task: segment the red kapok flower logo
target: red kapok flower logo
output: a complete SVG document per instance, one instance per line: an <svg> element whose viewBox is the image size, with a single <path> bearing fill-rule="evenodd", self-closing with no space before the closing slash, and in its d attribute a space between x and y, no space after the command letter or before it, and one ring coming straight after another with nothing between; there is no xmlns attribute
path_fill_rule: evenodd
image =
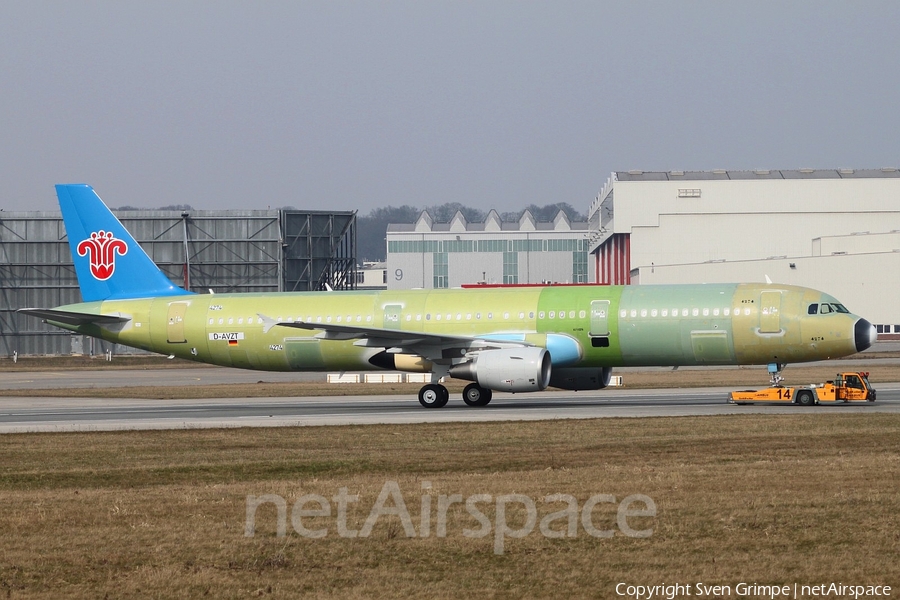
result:
<svg viewBox="0 0 900 600"><path fill-rule="evenodd" d="M123 241L115 238L113 233L101 230L91 234L90 238L80 242L77 247L78 256L88 255L91 274L98 280L105 281L113 275L115 268L115 254L125 255L127 251L127 244Z"/></svg>

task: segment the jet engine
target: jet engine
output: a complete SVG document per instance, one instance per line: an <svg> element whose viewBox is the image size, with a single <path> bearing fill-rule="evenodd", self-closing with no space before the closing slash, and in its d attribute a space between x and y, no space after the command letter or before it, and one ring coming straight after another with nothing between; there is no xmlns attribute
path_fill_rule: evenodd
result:
<svg viewBox="0 0 900 600"><path fill-rule="evenodd" d="M550 385L558 388L570 390L595 390L604 388L608 386L611 380L612 371L612 367L574 367L570 368L558 368L553 370Z"/></svg>
<svg viewBox="0 0 900 600"><path fill-rule="evenodd" d="M449 371L450 376L476 382L483 388L500 391L515 392L530 392L544 390L551 381L551 358L546 349L537 347L522 347L480 351L471 361L452 366Z"/></svg>

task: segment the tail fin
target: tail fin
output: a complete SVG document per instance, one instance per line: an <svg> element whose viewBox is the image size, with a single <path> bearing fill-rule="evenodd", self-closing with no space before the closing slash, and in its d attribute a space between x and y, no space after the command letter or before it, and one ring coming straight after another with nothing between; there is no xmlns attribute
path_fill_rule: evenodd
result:
<svg viewBox="0 0 900 600"><path fill-rule="evenodd" d="M81 184L55 185L82 296L84 302L112 299L120 299L184 295L189 293L173 284L154 263L97 195L89 185Z"/></svg>

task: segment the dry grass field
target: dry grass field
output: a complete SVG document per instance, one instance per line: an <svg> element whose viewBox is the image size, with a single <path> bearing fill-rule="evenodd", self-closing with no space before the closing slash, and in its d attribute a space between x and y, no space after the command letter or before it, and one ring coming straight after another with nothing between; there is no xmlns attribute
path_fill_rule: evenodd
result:
<svg viewBox="0 0 900 600"><path fill-rule="evenodd" d="M387 597L424 598L615 598L616 583L649 584L827 583L900 585L898 514L900 510L900 415L774 415L659 419L615 419L513 423L3 435L0 439L0 598L376 598ZM580 510L591 496L610 493L618 501L634 493L651 497L657 514L627 519L631 529L653 529L649 538L628 537L618 530L615 503L601 502L589 516L596 529L617 530L610 538L588 536L578 513L575 537L547 538L536 527L522 538L503 537L503 554L495 553L498 495L521 494L535 501L538 522L566 505L541 501L549 494L570 494ZM383 487L396 481L418 537L408 538L399 516L381 516L368 537L340 537L335 497L343 487L360 501L348 504L346 527L360 530ZM426 533L421 530L422 513L436 516L441 497L489 494L492 500L477 505L492 528L484 538L467 537L463 531L482 527L459 502L446 509L446 536L438 537L435 517ZM298 517L301 526L328 530L319 540L297 534L290 515L299 496L317 493L330 501L331 517ZM255 514L255 535L245 536L247 497L266 494L285 498L287 536L278 537L275 505L262 505ZM505 503L505 520L512 530L525 527L524 504ZM569 522L557 519L549 529L564 532Z"/></svg>

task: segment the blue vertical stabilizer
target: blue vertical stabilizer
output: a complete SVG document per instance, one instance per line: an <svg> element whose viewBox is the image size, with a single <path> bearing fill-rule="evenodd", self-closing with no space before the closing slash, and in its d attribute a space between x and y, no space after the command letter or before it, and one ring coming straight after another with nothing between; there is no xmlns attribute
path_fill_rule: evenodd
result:
<svg viewBox="0 0 900 600"><path fill-rule="evenodd" d="M121 299L184 295L190 293L172 283L143 250L88 184L64 184L55 186L82 296L84 302L112 299Z"/></svg>

